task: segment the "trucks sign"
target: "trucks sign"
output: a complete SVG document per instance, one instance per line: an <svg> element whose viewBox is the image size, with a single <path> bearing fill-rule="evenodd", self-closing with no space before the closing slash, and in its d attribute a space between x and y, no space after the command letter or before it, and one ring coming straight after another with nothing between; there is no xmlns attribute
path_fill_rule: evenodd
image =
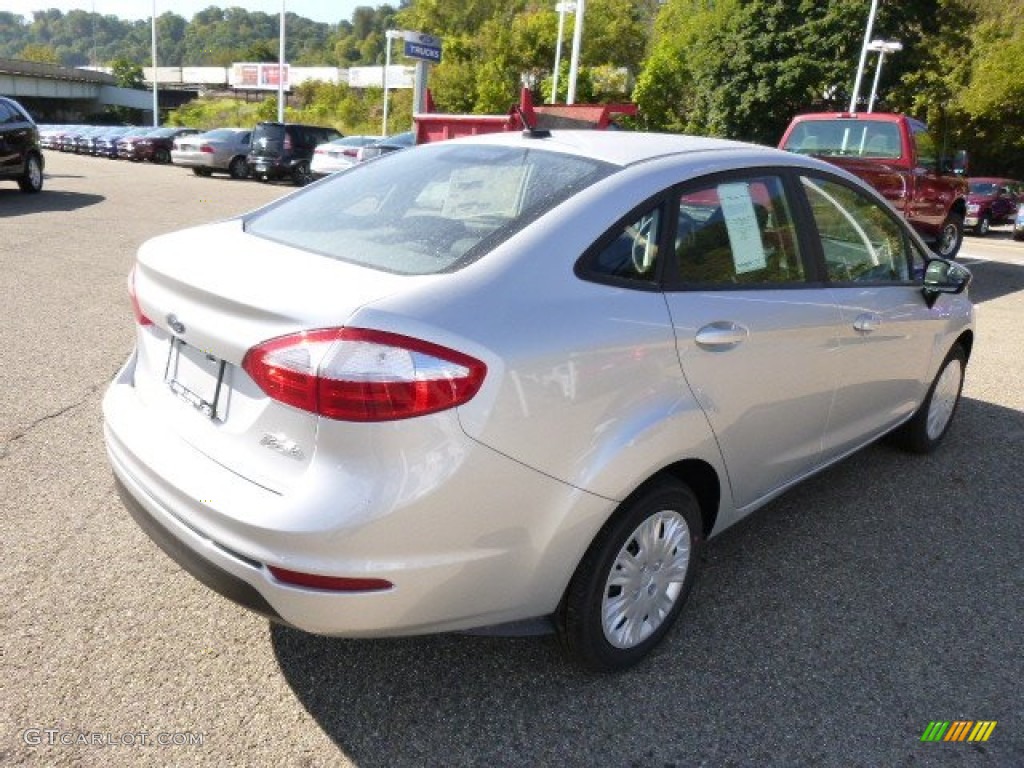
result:
<svg viewBox="0 0 1024 768"><path fill-rule="evenodd" d="M428 34L412 31L403 31L405 57L436 63L441 62L442 39Z"/></svg>

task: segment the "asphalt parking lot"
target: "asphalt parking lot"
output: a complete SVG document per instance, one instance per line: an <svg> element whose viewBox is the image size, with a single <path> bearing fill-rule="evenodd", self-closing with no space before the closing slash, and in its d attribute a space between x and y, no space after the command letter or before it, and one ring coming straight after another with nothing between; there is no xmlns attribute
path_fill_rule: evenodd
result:
<svg viewBox="0 0 1024 768"><path fill-rule="evenodd" d="M877 444L792 491L709 543L702 579L680 622L651 659L624 675L594 676L566 665L552 637L496 638L455 635L384 641L350 641L315 637L269 624L207 591L156 549L129 518L115 495L101 436L101 393L130 351L134 331L124 282L137 246L150 236L246 211L291 191L291 187L197 177L182 169L49 153L44 194L23 196L12 183L0 185L0 514L3 520L0 679L0 764L46 766L548 766L1024 766L1024 246L997 229L986 239L968 238L961 258L974 270L979 331L957 420L943 448L932 456L917 458ZM920 741L931 721L997 721L985 743Z"/></svg>

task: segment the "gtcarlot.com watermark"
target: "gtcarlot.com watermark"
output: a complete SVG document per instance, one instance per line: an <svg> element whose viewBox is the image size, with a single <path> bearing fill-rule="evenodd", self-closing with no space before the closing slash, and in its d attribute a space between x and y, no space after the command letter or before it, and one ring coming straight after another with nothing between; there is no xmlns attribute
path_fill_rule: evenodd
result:
<svg viewBox="0 0 1024 768"><path fill-rule="evenodd" d="M121 733L108 731L100 732L65 730L57 728L27 728L21 734L23 742L28 746L81 747L192 747L204 745L206 734L201 732L159 732L153 733L145 731L127 732Z"/></svg>

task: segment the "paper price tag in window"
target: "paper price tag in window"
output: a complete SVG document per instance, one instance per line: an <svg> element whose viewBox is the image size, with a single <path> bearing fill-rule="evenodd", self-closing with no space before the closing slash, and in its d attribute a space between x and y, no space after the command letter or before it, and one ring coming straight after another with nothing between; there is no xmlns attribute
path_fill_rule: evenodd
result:
<svg viewBox="0 0 1024 768"><path fill-rule="evenodd" d="M717 189L720 203L728 231L736 273L741 274L762 270L767 267L767 260L761 236L760 227L755 211L748 185L744 183L720 184Z"/></svg>

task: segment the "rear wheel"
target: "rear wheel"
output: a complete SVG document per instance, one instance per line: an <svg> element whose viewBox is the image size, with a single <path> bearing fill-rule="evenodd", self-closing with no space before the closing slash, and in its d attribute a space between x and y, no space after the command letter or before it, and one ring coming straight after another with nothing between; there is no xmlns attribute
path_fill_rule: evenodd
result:
<svg viewBox="0 0 1024 768"><path fill-rule="evenodd" d="M234 157L228 167L229 176L234 179L243 179L249 177L249 166L244 157Z"/></svg>
<svg viewBox="0 0 1024 768"><path fill-rule="evenodd" d="M963 347L957 344L952 349L945 359L922 404L911 419L892 433L893 442L907 450L918 453L929 453L935 450L947 433L959 402L963 384L967 357Z"/></svg>
<svg viewBox="0 0 1024 768"><path fill-rule="evenodd" d="M304 186L308 184L312 181L312 176L308 162L302 161L293 168L292 175L292 181L297 186Z"/></svg>
<svg viewBox="0 0 1024 768"><path fill-rule="evenodd" d="M697 499L686 485L666 479L639 492L624 503L592 543L571 580L555 618L561 644L575 660L592 669L604 671L628 668L643 659L664 637L682 609L696 577L702 546L702 519Z"/></svg>
<svg viewBox="0 0 1024 768"><path fill-rule="evenodd" d="M963 218L955 213L950 213L943 223L936 246L936 253L941 257L949 259L955 258L962 244L964 228Z"/></svg>
<svg viewBox="0 0 1024 768"><path fill-rule="evenodd" d="M26 158L24 174L18 180L18 184L22 192L29 193L37 193L41 191L43 186L43 176L42 163L37 155L31 154Z"/></svg>

